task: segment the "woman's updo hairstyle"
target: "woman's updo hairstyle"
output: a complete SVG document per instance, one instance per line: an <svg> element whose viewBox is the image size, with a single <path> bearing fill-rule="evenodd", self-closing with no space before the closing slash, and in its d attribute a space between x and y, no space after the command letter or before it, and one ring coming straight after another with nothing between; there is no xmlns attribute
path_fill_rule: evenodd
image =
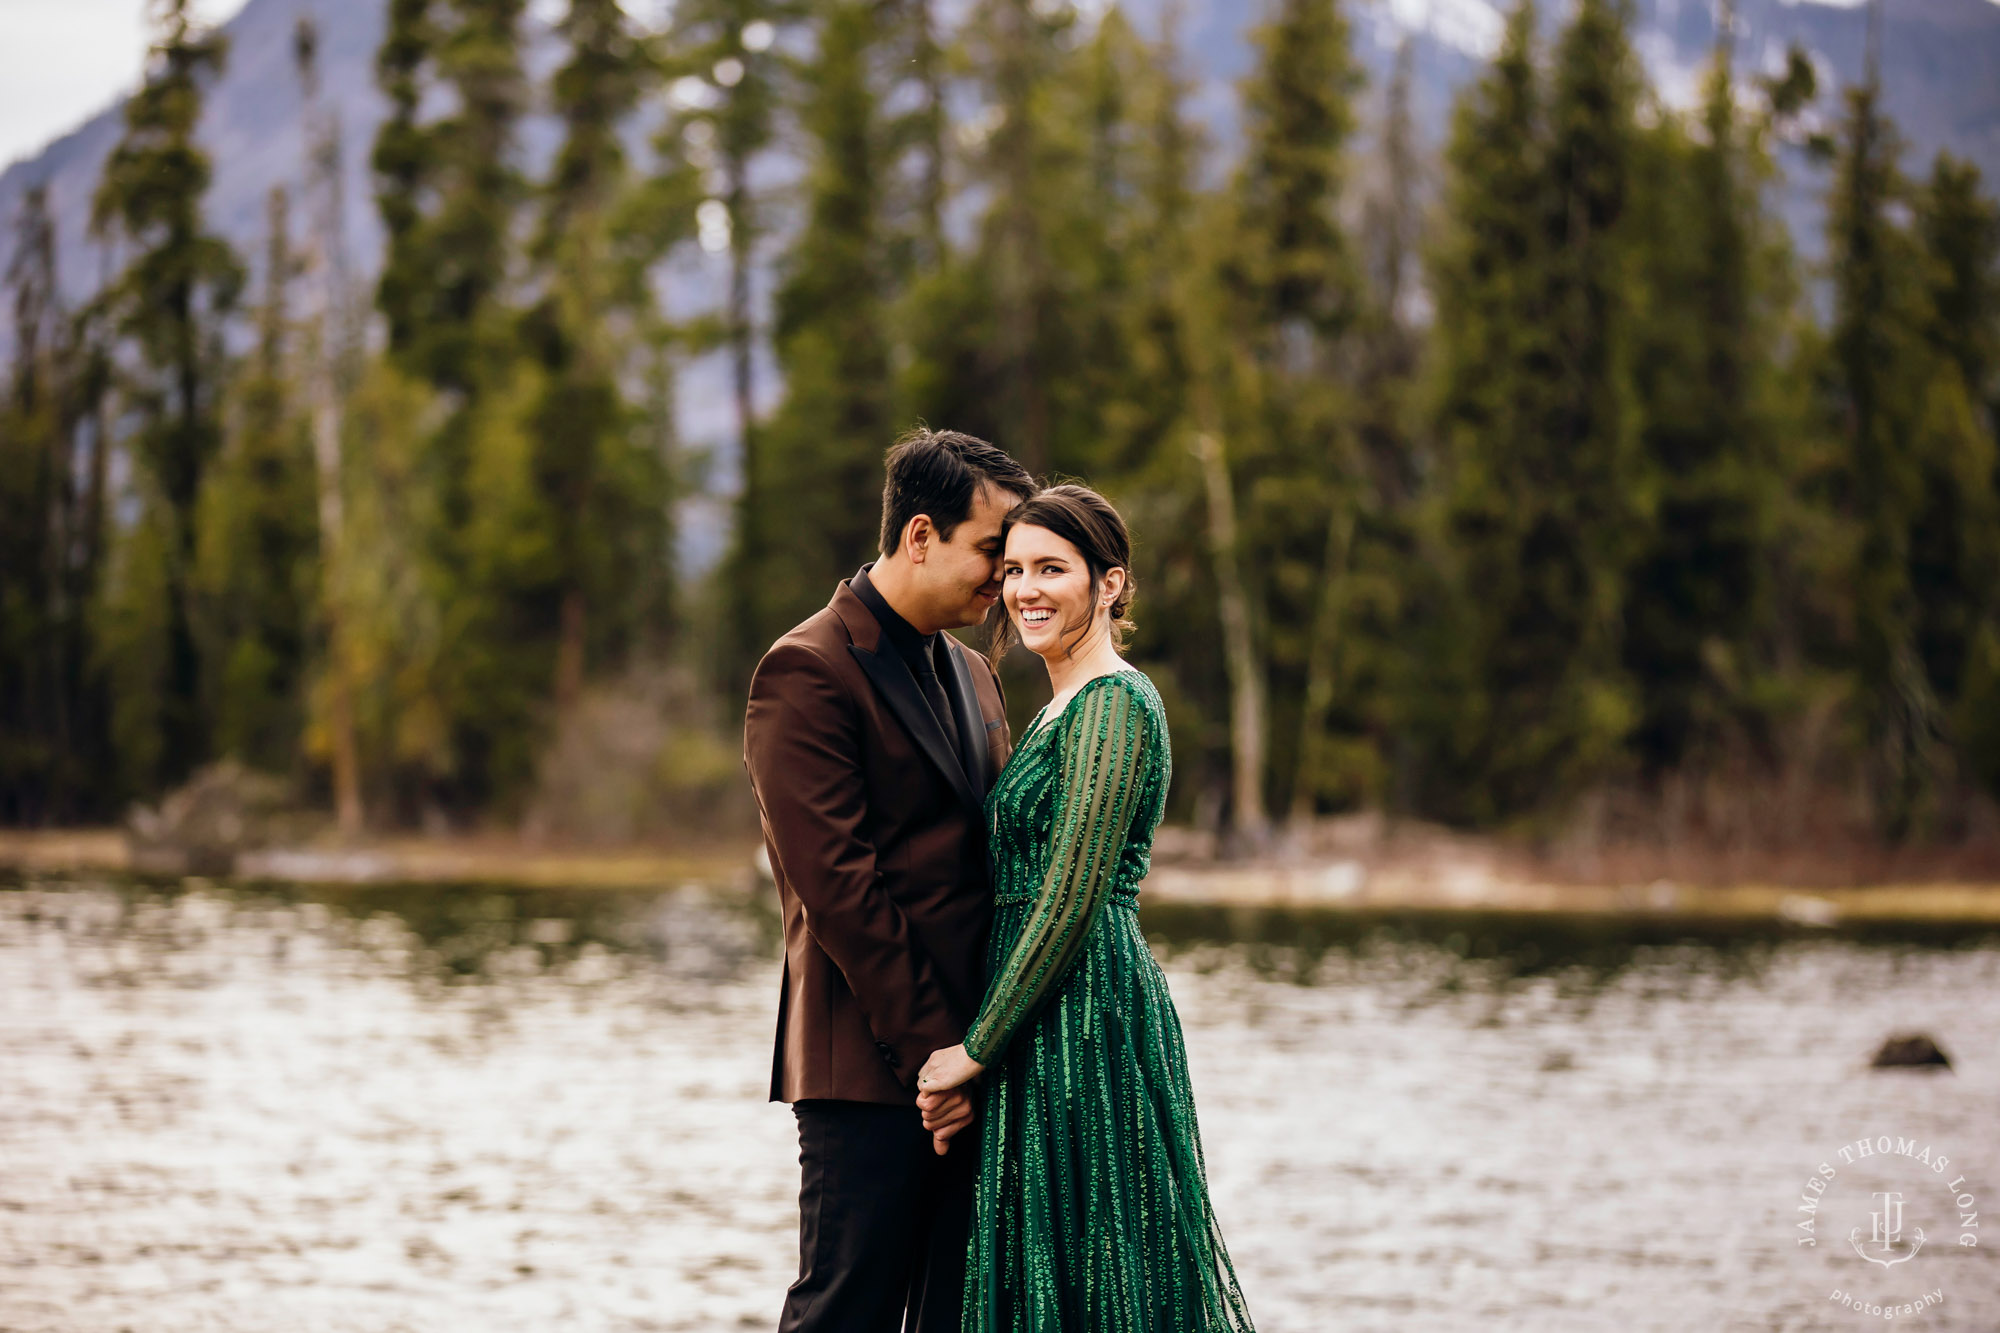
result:
<svg viewBox="0 0 2000 1333"><path fill-rule="evenodd" d="M1081 484L1063 483L1039 491L1012 510L1003 521L1000 537L1003 551L1008 534L1017 526L1041 527L1073 545L1084 558L1090 577L1091 617L1079 625L1062 626L1067 654L1086 636L1093 622L1101 583L1111 568L1125 571L1123 589L1109 607L1112 646L1121 648L1134 625L1125 617L1136 591L1131 565L1130 540L1126 524L1114 507L1097 492ZM988 612L988 656L995 669L1017 638L1003 598Z"/></svg>

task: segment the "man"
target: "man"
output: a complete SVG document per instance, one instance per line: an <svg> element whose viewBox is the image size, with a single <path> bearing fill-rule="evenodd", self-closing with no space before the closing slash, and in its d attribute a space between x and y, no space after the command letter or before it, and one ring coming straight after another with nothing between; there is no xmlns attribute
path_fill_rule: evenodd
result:
<svg viewBox="0 0 2000 1333"><path fill-rule="evenodd" d="M980 1004L992 909L981 802L1010 750L1002 694L990 666L942 631L978 624L998 601L1001 519L1035 488L1026 471L996 447L961 433L917 429L888 451L879 559L840 584L828 606L778 640L755 669L745 721L745 753L782 909L786 949L770 1098L793 1104L801 1137L800 1276L788 1291L779 1333L958 1333L975 1151L947 1152L946 1139L974 1117L970 1094L931 1109L929 1130L917 1109L914 1080L931 1052L961 1041Z"/></svg>

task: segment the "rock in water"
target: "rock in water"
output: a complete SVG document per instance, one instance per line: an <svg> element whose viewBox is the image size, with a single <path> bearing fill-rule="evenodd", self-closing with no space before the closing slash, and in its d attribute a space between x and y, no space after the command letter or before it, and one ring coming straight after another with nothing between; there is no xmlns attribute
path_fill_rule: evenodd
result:
<svg viewBox="0 0 2000 1333"><path fill-rule="evenodd" d="M1871 1068L1935 1067L1951 1068L1951 1062L1930 1036L1920 1033L1895 1035L1886 1040L1871 1062Z"/></svg>

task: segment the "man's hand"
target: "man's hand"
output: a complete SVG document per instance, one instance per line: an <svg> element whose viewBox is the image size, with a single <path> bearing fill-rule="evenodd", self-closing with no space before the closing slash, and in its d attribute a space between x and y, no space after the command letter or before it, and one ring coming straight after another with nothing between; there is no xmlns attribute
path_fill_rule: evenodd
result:
<svg viewBox="0 0 2000 1333"><path fill-rule="evenodd" d="M945 1155L951 1137L971 1121L972 1115L967 1084L984 1071L984 1067L967 1054L962 1044L933 1052L921 1070L918 1078L919 1108L923 1113L925 1127L932 1130L934 1150L940 1155ZM967 1104L960 1119L947 1099L955 1095L966 1098ZM933 1127L934 1118L943 1124L950 1120L949 1129Z"/></svg>
<svg viewBox="0 0 2000 1333"><path fill-rule="evenodd" d="M950 1139L976 1118L976 1105L970 1089L964 1086L944 1091L919 1093L917 1105L922 1115L923 1128L932 1134L934 1151L941 1156L946 1154Z"/></svg>

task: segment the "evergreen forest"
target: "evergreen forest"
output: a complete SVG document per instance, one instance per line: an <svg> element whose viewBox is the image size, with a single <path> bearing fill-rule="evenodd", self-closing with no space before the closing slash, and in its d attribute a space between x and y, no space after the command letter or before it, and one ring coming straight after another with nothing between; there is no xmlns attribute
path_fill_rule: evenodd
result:
<svg viewBox="0 0 2000 1333"><path fill-rule="evenodd" d="M1385 81L1363 77L1349 0L1262 0L1231 145L1193 116L1178 24L1041 0L919 0L681 0L653 27L613 0L566 0L547 78L529 77L526 0L392 0L374 77L390 111L372 143L344 143L318 91L314 30L300 26L292 70L313 113L293 184L271 194L263 244L239 254L203 215L214 163L195 130L228 41L171 0L91 205L106 279L86 303L63 299L46 199L29 194L4 280L13 358L0 385L0 824L109 824L221 760L279 776L347 831L522 826L574 837L668 837L744 818L740 701L759 653L873 554L885 448L917 421L985 436L1044 478L1086 480L1120 505L1136 537L1133 659L1160 685L1175 734L1173 817L1255 851L1314 817L1361 810L1525 835L1951 844L2000 826L2000 204L1971 164L1905 152L1875 76L1829 88L1803 53L1774 73L1718 42L1693 106L1669 105L1647 79L1619 0L1517 0L1493 58L1457 98L1442 143L1417 132L1407 56ZM732 447L694 447L674 427L690 362L724 363ZM340 228L342 160L365 156L387 248L364 272ZM1791 236L1772 200L1802 176L1823 202L1824 235ZM674 267L708 273L715 299L692 310L666 298ZM559 126L556 151L530 170L520 130L531 113ZM1005 676L1017 713L1039 703L1032 660ZM709 554L684 529L698 511L727 516Z"/></svg>

